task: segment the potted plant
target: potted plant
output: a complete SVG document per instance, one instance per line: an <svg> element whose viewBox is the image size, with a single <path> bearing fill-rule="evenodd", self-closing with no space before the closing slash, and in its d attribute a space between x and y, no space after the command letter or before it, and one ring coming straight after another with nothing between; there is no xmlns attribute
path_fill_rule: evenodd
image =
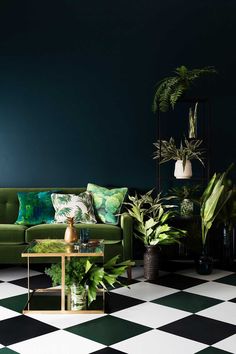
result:
<svg viewBox="0 0 236 354"><path fill-rule="evenodd" d="M191 186L189 185L185 185L180 187L176 187L169 189L169 194L178 200L180 204L180 215L184 217L186 217L193 216L194 208L194 204L200 203L199 202L199 198L197 198L197 193L198 193L200 189L200 185Z"/></svg>
<svg viewBox="0 0 236 354"><path fill-rule="evenodd" d="M88 302L88 307L97 298L97 291L101 289L105 291L108 291L107 285L114 287L115 282L121 284L118 278L126 269L134 264L134 262L128 261L117 263L119 255L111 259L103 265L99 265L95 263L88 257L73 257L68 261L66 262L65 271L65 283L67 290L67 295L70 299L71 303L71 310L85 310ZM49 268L45 269L45 273L51 277L53 286L61 285L61 263L55 263Z"/></svg>
<svg viewBox="0 0 236 354"><path fill-rule="evenodd" d="M200 203L201 230L202 248L202 254L197 263L197 272L200 274L209 274L212 272L213 262L212 258L208 257L206 248L207 240L208 233L211 228L214 221L219 213L230 198L232 193L232 189L226 187L226 176L229 170L229 168L226 172L217 174L215 173L209 182L201 198Z"/></svg>
<svg viewBox="0 0 236 354"><path fill-rule="evenodd" d="M176 68L174 72L174 76L167 77L162 80L157 84L157 88L154 95L153 106L153 112L155 113L158 109L163 112L169 111L170 107L174 109L176 103L191 86L201 77L210 74L215 74L217 70L210 66L189 70L186 66L182 65L182 66Z"/></svg>
<svg viewBox="0 0 236 354"><path fill-rule="evenodd" d="M172 136L169 141L164 140L158 141L153 145L156 147L156 151L154 154L154 159L159 159L159 163L164 163L171 160L176 160L175 167L174 176L178 179L188 179L192 177L192 166L190 160L197 159L204 166L202 158L202 154L204 153L204 149L200 147L202 143L202 140L192 140L188 141L185 137L184 142L184 146L181 141L180 147L177 147L175 141Z"/></svg>
<svg viewBox="0 0 236 354"><path fill-rule="evenodd" d="M171 198L161 198L160 192L154 199L152 196L153 189L145 194L139 196L136 192L134 196L128 196L130 202L125 202L128 213L134 218L134 236L142 241L146 249L144 255L144 275L147 280L156 280L158 276L158 250L159 246L172 244L175 243L180 243L181 238L186 235L186 231L175 228L169 225L168 222L176 213L170 209L176 206L172 205L165 205L163 201Z"/></svg>

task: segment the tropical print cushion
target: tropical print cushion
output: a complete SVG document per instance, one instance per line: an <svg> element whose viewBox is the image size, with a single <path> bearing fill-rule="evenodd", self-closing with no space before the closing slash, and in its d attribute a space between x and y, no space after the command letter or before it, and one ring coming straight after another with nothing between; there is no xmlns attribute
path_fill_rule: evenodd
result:
<svg viewBox="0 0 236 354"><path fill-rule="evenodd" d="M88 224L97 222L94 213L93 206L92 197L91 193L87 192L83 192L78 195L72 194L55 194L53 193L51 197L52 201L55 211L55 223L67 223L67 217L74 217L74 223L86 223Z"/></svg>
<svg viewBox="0 0 236 354"><path fill-rule="evenodd" d="M54 216L55 212L52 203L51 199L51 195L54 191L45 191L41 192L18 192L19 210L18 217L15 223L22 225L35 225L45 223L52 223L54 220Z"/></svg>
<svg viewBox="0 0 236 354"><path fill-rule="evenodd" d="M104 187L101 187L91 183L88 183L87 187L87 191L92 192L95 212L98 220L104 223L112 224L117 225L119 221L119 216L116 214L119 214L124 200L128 190L126 187L122 188L108 189Z"/></svg>

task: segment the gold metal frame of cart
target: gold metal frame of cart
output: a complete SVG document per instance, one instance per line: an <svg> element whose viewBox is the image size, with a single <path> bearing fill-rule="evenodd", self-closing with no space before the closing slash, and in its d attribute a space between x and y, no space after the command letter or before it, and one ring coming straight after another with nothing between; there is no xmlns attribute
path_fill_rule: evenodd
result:
<svg viewBox="0 0 236 354"><path fill-rule="evenodd" d="M27 252L20 255L27 258L27 273L28 293L27 310L23 309L23 314L35 313L40 314L53 314L58 313L63 314L76 314L80 313L89 314L99 314L104 313L105 293L103 290L99 290L99 292L102 292L103 300L103 310L66 310L65 307L65 259L69 259L72 257L103 257L103 264L104 262L104 252L92 253L86 252L71 252L49 253L27 253ZM33 296L30 292L30 258L38 258L40 257L50 257L61 258L61 267L62 271L61 282L61 310L30 310L30 297ZM56 289L35 289L34 292L55 292ZM43 238L38 240L34 240L37 242L43 241ZM55 241L64 241L62 240L54 240ZM56 290L58 293L58 288ZM98 240L101 242L102 240Z"/></svg>

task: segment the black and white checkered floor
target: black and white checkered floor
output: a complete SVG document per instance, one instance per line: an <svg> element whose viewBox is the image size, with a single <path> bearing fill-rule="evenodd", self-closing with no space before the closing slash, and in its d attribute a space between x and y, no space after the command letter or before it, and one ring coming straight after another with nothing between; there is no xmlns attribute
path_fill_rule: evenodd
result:
<svg viewBox="0 0 236 354"><path fill-rule="evenodd" d="M18 353L23 354L86 354L90 353L105 354L127 353L132 354L180 354L205 353L211 354L236 353L236 273L217 269L209 276L197 275L194 269L181 270L176 272L161 272L159 279L156 283L147 282L143 277L143 267L136 267L133 272L133 280L130 289L122 287L114 289L106 299L106 313L101 315L83 314L76 315L72 314L64 315L52 314L22 315L22 311L27 299L27 288L26 269L22 267L0 268L0 354ZM31 288L50 286L49 280L41 271L31 271Z"/></svg>

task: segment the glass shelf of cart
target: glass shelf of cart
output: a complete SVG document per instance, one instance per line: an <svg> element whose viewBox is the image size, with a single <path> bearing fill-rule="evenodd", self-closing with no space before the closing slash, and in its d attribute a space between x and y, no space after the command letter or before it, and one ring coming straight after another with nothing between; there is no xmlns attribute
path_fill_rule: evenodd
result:
<svg viewBox="0 0 236 354"><path fill-rule="evenodd" d="M26 249L22 254L22 257L48 257L46 256L55 257L65 256L69 257L73 256L80 257L100 257L104 256L104 243L102 239L96 240L89 240L89 242L85 244L79 242L77 243L69 244L62 240L39 239L31 242Z"/></svg>

